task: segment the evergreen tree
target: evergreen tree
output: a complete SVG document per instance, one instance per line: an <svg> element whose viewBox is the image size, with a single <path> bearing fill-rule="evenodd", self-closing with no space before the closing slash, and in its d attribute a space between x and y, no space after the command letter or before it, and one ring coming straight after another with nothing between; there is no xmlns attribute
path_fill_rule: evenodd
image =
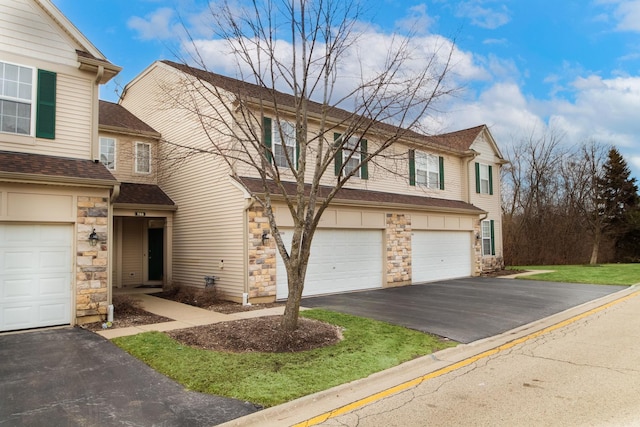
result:
<svg viewBox="0 0 640 427"><path fill-rule="evenodd" d="M640 200L636 179L630 176L631 172L626 162L616 147L610 149L607 160L604 165L604 173L598 180L598 213L602 220L602 232L612 237L616 242L616 247L626 251L633 250L633 245L628 245L637 239L637 218Z"/></svg>

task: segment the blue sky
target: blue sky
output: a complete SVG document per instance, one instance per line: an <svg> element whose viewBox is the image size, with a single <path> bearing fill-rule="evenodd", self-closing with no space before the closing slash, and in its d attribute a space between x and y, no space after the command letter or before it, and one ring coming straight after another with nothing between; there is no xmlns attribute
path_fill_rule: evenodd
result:
<svg viewBox="0 0 640 427"><path fill-rule="evenodd" d="M550 130L562 135L565 144L579 143L591 139L601 143L615 145L622 153L636 177L640 179L640 0L475 0L455 1L367 0L369 33L383 39L408 20L419 23L424 41L439 37L456 43L455 64L456 83L465 89L449 101L442 112L428 119L433 132L447 132L487 123L500 147L512 146L530 135ZM177 59L175 53L183 53L179 40L183 21L207 50L212 70L233 76L207 30L200 23L208 8L205 0L52 0L55 5L112 61L124 69L109 85L101 88L101 98L116 102L118 90L154 61L160 59Z"/></svg>

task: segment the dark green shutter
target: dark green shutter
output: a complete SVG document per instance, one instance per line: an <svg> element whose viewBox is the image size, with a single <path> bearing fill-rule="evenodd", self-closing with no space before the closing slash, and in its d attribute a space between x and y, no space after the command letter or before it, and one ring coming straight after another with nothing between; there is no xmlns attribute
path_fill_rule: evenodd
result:
<svg viewBox="0 0 640 427"><path fill-rule="evenodd" d="M300 145L298 139L297 131L296 130L296 135L295 154L295 167L296 171L298 169L300 153Z"/></svg>
<svg viewBox="0 0 640 427"><path fill-rule="evenodd" d="M42 70L38 70L37 95L36 122L36 137L50 139L55 139L56 99L56 81L57 75L53 72Z"/></svg>
<svg viewBox="0 0 640 427"><path fill-rule="evenodd" d="M334 147L338 147L335 154L334 159L334 164L335 176L339 176L341 171L342 165L342 150L343 149L339 148L340 144L340 140L341 134L337 133L334 133Z"/></svg>
<svg viewBox="0 0 640 427"><path fill-rule="evenodd" d="M367 156L368 144L366 139L362 139L360 144L361 150L361 163L360 178L365 180L368 179L368 164L365 160Z"/></svg>
<svg viewBox="0 0 640 427"><path fill-rule="evenodd" d="M489 194L492 195L493 195L493 181L492 166L488 166L489 182Z"/></svg>
<svg viewBox="0 0 640 427"><path fill-rule="evenodd" d="M445 189L444 184L444 158L441 156L439 156L439 186L440 190L444 190Z"/></svg>
<svg viewBox="0 0 640 427"><path fill-rule="evenodd" d="M480 193L481 192L480 177L480 167L479 163L476 162L475 165L475 169L476 189L476 193Z"/></svg>
<svg viewBox="0 0 640 427"><path fill-rule="evenodd" d="M411 186L415 186L416 177L415 164L415 150L411 149L410 149L408 155L409 153L409 182Z"/></svg>
<svg viewBox="0 0 640 427"><path fill-rule="evenodd" d="M490 220L490 224L491 240L491 255L495 255L495 241L494 224L494 220Z"/></svg>
<svg viewBox="0 0 640 427"><path fill-rule="evenodd" d="M265 147L265 156L268 162L272 164L272 122L271 118L263 117L263 143Z"/></svg>

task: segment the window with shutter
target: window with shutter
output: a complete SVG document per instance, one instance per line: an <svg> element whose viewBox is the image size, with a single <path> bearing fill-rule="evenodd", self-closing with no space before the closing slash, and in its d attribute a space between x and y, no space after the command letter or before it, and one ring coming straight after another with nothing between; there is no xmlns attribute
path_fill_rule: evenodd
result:
<svg viewBox="0 0 640 427"><path fill-rule="evenodd" d="M414 150L409 150L409 163L410 185L420 185L430 189L444 189L444 182L443 178L444 172L444 158L438 156Z"/></svg>

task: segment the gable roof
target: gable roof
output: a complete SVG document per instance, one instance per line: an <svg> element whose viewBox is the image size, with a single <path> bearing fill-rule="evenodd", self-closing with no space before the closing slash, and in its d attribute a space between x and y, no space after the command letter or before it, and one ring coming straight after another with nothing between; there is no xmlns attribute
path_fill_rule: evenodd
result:
<svg viewBox="0 0 640 427"><path fill-rule="evenodd" d="M365 204L379 206L399 206L405 208L420 209L428 209L433 211L466 213L476 215L484 213L485 211L469 203L457 200L443 199L431 197L400 194L358 189L342 188L337 193L332 203L345 204ZM258 178L240 177L239 180L246 186L248 190L256 194L264 194L263 181ZM282 182L287 194L296 195L298 185L294 182ZM274 182L269 182L269 190L274 196L282 193ZM328 186L320 186L319 198L325 197L333 188ZM311 186L307 184L305 188L307 194Z"/></svg>
<svg viewBox="0 0 640 427"><path fill-rule="evenodd" d="M0 151L0 177L15 179L26 179L47 182L74 183L112 186L118 182L102 163L83 159L76 159L25 153Z"/></svg>
<svg viewBox="0 0 640 427"><path fill-rule="evenodd" d="M162 59L162 63L226 91L256 100L272 100L282 106L293 107L297 104L294 96L268 88L179 63ZM471 128L434 136L425 135L411 130L402 130L404 139L415 144L436 147L443 150L456 152L460 154L469 154L471 146L482 131L490 132L485 124ZM352 112L332 106L328 112L329 116L337 120L346 120L353 116ZM385 132L394 133L401 129L396 126L381 122L375 122L372 128ZM313 101L309 101L308 105L311 112L318 114L322 113L323 105Z"/></svg>
<svg viewBox="0 0 640 427"><path fill-rule="evenodd" d="M49 0L33 0L58 26L70 39L77 44L80 48L76 50L77 57L80 64L80 69L85 71L94 72L100 77L100 83L106 83L113 77L120 72L122 68L109 62L102 52L86 38L64 14Z"/></svg>
<svg viewBox="0 0 640 427"><path fill-rule="evenodd" d="M118 132L123 132L137 134L144 134L151 137L160 138L160 133L156 131L150 126L141 120L121 105L106 101L99 100L99 126L101 130L110 130Z"/></svg>

